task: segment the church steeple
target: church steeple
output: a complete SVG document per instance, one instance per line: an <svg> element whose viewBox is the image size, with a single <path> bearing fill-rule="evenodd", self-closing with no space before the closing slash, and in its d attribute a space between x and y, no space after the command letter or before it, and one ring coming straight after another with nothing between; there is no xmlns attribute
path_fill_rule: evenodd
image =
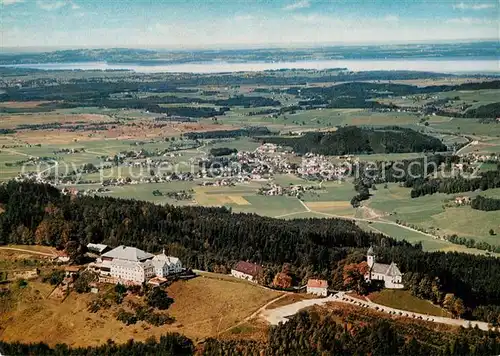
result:
<svg viewBox="0 0 500 356"><path fill-rule="evenodd" d="M372 268L375 262L375 257L376 257L373 249L371 245L367 252L367 263L370 269Z"/></svg>

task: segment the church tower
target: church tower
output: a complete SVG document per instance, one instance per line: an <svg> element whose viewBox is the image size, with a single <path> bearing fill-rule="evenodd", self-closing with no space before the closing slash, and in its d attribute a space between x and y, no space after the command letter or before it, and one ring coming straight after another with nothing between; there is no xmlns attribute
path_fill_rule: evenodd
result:
<svg viewBox="0 0 500 356"><path fill-rule="evenodd" d="M372 268L375 262L375 255L372 247L370 247L367 253L367 263L370 269Z"/></svg>

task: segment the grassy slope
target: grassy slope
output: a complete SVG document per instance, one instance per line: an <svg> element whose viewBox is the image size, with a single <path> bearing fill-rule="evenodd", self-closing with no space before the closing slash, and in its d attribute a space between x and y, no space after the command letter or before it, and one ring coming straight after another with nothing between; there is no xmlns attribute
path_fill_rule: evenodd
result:
<svg viewBox="0 0 500 356"><path fill-rule="evenodd" d="M386 290L368 295L370 300L376 303L398 309L401 309L419 313L431 315L448 317L450 316L448 312L426 300L425 300L412 296L409 291L401 290Z"/></svg>
<svg viewBox="0 0 500 356"><path fill-rule="evenodd" d="M9 311L0 314L0 339L8 341L20 341L27 342L44 341L51 345L58 343L66 343L75 346L104 344L108 338L118 343L123 343L132 338L138 341L169 332L176 331L195 339L207 337L226 329L247 317L269 301L279 296L279 293L263 289L248 283L199 277L188 281L175 282L168 290L174 301L168 312L177 319L173 325L154 327L141 322L134 325L127 326L115 319L114 314L116 307L93 314L87 311L87 302L95 297L91 294L77 294L73 292L64 302L46 298L52 289L50 285L38 282L29 282L26 288L14 291L14 303Z"/></svg>

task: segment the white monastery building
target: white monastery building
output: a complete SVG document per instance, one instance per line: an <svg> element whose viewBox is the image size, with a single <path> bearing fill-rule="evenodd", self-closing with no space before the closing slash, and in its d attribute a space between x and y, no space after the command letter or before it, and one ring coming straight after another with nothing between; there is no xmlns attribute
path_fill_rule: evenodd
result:
<svg viewBox="0 0 500 356"><path fill-rule="evenodd" d="M97 272L103 277L108 277L122 283L129 284L140 284L147 281L155 276L164 277L170 274L182 272L182 266L178 258L167 256L163 253L156 256L136 248L121 245L112 250L105 253L94 263L88 267Z"/></svg>
<svg viewBox="0 0 500 356"><path fill-rule="evenodd" d="M395 263L387 264L376 263L376 256L374 252L372 247L370 247L367 253L367 262L369 269L368 273L365 276L365 280L369 282L373 280L377 280L384 281L385 288L396 289L400 289L404 288L402 281L402 277L403 275Z"/></svg>
<svg viewBox="0 0 500 356"><path fill-rule="evenodd" d="M314 294L318 296L327 296L328 290L327 292L328 286L328 282L325 280L313 279L309 279L307 283L307 285L306 290L308 294Z"/></svg>

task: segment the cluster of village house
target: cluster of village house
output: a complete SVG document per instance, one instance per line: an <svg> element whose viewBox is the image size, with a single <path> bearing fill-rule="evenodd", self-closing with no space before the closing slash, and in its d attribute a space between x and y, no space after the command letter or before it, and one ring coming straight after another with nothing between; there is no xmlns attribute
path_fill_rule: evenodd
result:
<svg viewBox="0 0 500 356"><path fill-rule="evenodd" d="M175 181L191 181L195 179L207 179L198 184L203 185L225 186L252 181L259 181L271 179L274 174L294 174L302 178L310 180L335 180L343 178L347 170L345 166L332 163L325 156L310 154L303 155L301 163L298 167L291 164L287 157L288 152L280 146L268 143L260 146L252 152L242 151L231 157L231 162L236 163L221 167L214 167L208 170L202 169L196 172L181 172L177 173L161 172L161 167L170 162L163 160L152 160L148 157L144 160L121 162L121 166L146 168L137 178L125 177L111 178L100 181L83 180L79 175L72 175L64 177L57 177L57 182L51 177L35 172L29 172L18 175L15 179L19 181L33 181L39 183L56 185L56 183L79 184L100 183L104 186L118 186L155 183L161 183ZM190 157L190 163L197 167L203 158L196 160ZM90 195L99 191L82 191L78 194ZM348 162L353 157L347 156L340 159ZM121 155L123 159L128 158L135 159L138 157L128 157ZM179 154L169 153L168 156L174 156ZM245 166L245 170L240 169Z"/></svg>
<svg viewBox="0 0 500 356"><path fill-rule="evenodd" d="M392 289L400 289L404 288L404 284L402 282L403 275L395 263L388 264L384 264L376 262L376 254L371 246L367 252L367 257L368 271L364 277L367 282L378 281L382 281L385 288ZM231 271L231 275L237 278L244 279L253 282L257 282L258 275L262 273L263 269L260 265L244 261L239 261ZM318 279L309 279L306 286L306 292L309 294L313 294L319 296L328 296L328 283L326 280Z"/></svg>
<svg viewBox="0 0 500 356"><path fill-rule="evenodd" d="M348 172L350 166L346 165L340 165L332 163L326 156L307 153L302 159L301 166L297 170L296 174L303 179L316 180L314 179L329 180L338 180L344 178ZM353 160L353 156L339 156L337 159L348 162Z"/></svg>
<svg viewBox="0 0 500 356"><path fill-rule="evenodd" d="M476 162L499 162L500 160L500 153L498 156L496 153L486 154L470 153L466 155L465 154L464 159L465 159L471 160L469 161L473 163ZM476 141L473 141L472 144L477 144L480 142Z"/></svg>
<svg viewBox="0 0 500 356"><path fill-rule="evenodd" d="M278 184L271 183L259 189L258 194L268 196L284 196L282 195L291 196L296 196L294 197L300 196L300 194L306 191L311 190L318 189L317 186L305 186L300 185L282 186Z"/></svg>

